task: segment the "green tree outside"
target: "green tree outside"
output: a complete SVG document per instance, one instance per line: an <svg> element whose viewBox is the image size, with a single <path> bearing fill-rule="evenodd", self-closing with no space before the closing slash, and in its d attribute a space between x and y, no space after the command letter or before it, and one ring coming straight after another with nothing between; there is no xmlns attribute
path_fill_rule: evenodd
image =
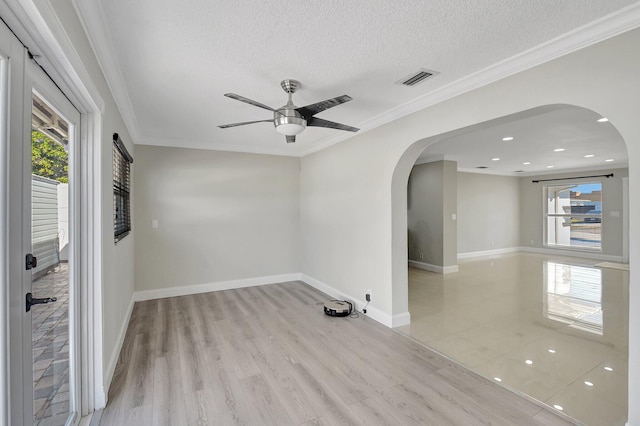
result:
<svg viewBox="0 0 640 426"><path fill-rule="evenodd" d="M64 183L68 183L68 154L64 149L63 145L54 140L37 130L32 130L32 174L44 177Z"/></svg>

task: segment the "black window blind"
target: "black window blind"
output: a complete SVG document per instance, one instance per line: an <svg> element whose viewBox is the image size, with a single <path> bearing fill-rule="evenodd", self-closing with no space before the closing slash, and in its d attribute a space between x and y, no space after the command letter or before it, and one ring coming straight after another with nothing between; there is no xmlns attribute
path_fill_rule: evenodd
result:
<svg viewBox="0 0 640 426"><path fill-rule="evenodd" d="M130 191L130 180L131 164L133 160L126 147L119 137L117 133L113 134L113 184L114 218L114 238L116 243L127 235L131 230Z"/></svg>

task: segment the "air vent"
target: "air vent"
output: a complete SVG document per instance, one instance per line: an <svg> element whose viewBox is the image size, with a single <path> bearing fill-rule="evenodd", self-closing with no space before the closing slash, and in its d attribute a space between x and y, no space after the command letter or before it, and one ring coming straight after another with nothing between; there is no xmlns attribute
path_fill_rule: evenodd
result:
<svg viewBox="0 0 640 426"><path fill-rule="evenodd" d="M475 168L480 169L486 169L489 167L485 166L478 166Z"/></svg>
<svg viewBox="0 0 640 426"><path fill-rule="evenodd" d="M515 171L515 173L522 173L525 171L523 170L519 170Z"/></svg>
<svg viewBox="0 0 640 426"><path fill-rule="evenodd" d="M412 87L417 85L421 83L430 78L439 74L438 72L426 69L420 69L420 70L405 77L395 83L396 84L408 86Z"/></svg>

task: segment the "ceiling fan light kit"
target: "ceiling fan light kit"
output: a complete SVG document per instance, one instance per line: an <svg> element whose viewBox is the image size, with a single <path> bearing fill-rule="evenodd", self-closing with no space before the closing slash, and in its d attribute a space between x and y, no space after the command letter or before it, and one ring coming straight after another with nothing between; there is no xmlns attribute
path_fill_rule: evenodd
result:
<svg viewBox="0 0 640 426"><path fill-rule="evenodd" d="M352 100L347 94L302 107L296 107L292 101L292 94L296 92L301 86L300 81L289 79L281 81L281 87L289 96L287 104L277 109L274 109L268 106L236 94L230 93L225 94L224 96L259 107L273 112L274 116L273 120L263 120L237 123L218 126L220 128L226 128L263 122L273 122L277 132L286 136L287 143L291 143L295 142L295 136L300 133L308 126L332 128L345 131L357 132L359 129L354 127L313 117L317 114L330 108Z"/></svg>

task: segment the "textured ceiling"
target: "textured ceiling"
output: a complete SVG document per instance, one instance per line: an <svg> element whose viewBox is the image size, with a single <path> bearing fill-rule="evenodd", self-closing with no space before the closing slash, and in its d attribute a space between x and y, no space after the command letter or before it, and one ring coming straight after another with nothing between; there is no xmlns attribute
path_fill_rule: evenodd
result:
<svg viewBox="0 0 640 426"><path fill-rule="evenodd" d="M218 129L216 125L271 118L271 112L223 97L224 93L233 92L276 108L287 103L279 82L287 77L300 80L303 86L294 96L294 104L301 106L344 94L350 95L354 100L321 113L317 117L359 127L365 131L380 122L380 118L404 105L498 63L636 2L628 0L554 0L518 1L366 0L307 2L252 1L102 0L98 2L81 2L81 8L91 8L102 17L104 28L98 28L94 22L84 23L136 143L298 155L312 151L334 139L353 135L333 129L308 128L289 146L269 122L228 129ZM439 75L413 88L399 86L393 83L421 68L439 71Z"/></svg>
<svg viewBox="0 0 640 426"><path fill-rule="evenodd" d="M626 167L628 163L626 145L612 122L597 122L603 117L592 111L578 107L561 105L543 107L506 117L458 131L453 135L445 135L423 152L417 162L420 163L444 159L457 161L459 170L483 173L509 175L532 175L550 173L556 173L561 170L575 170L580 169L591 170ZM505 137L512 137L512 140L504 141Z"/></svg>

